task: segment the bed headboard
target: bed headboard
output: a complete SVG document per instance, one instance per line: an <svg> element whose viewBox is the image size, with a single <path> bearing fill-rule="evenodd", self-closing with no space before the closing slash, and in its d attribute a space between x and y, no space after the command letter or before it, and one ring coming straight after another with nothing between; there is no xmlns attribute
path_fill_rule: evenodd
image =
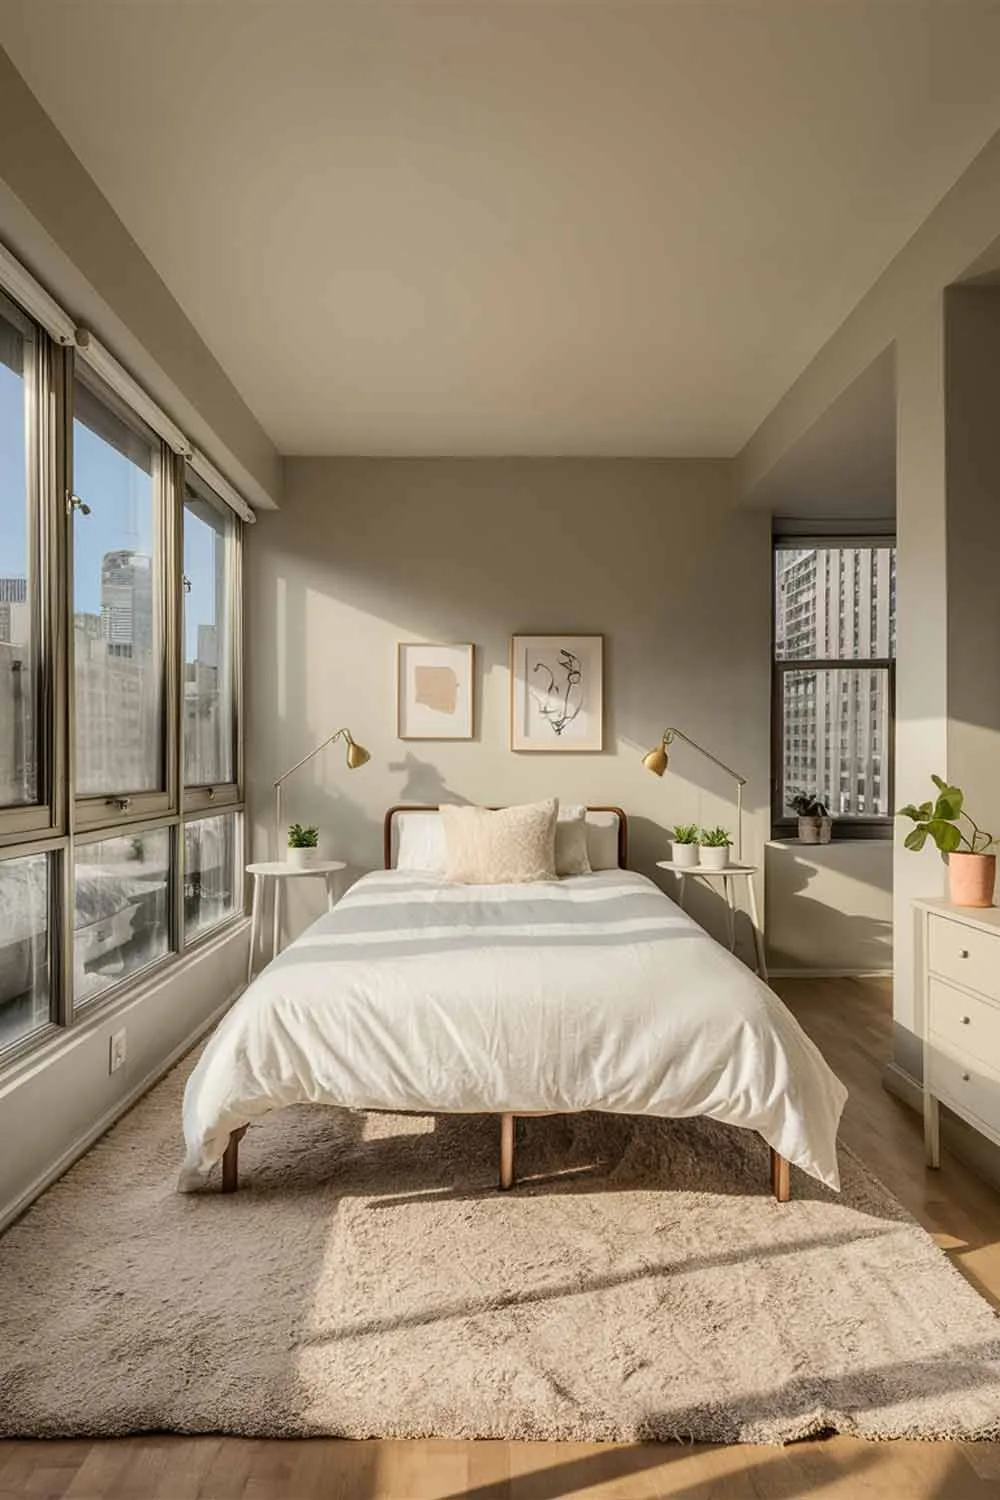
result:
<svg viewBox="0 0 1000 1500"><path fill-rule="evenodd" d="M587 822L599 828L614 830L617 846L618 868L627 868L628 856L628 830L627 815L620 807L599 805L587 806ZM440 810L438 805L411 805L395 805L386 812L384 820L384 866L386 870L394 868L397 844L396 835L396 820L400 814L434 813Z"/></svg>

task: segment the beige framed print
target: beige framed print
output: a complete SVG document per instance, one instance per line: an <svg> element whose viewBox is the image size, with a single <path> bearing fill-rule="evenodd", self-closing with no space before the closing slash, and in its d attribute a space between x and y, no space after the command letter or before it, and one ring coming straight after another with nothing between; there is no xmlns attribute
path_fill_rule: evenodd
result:
<svg viewBox="0 0 1000 1500"><path fill-rule="evenodd" d="M418 642L400 642L397 646L397 737L404 740L431 740L472 739L474 734L474 646L470 644L445 644Z"/></svg>
<svg viewBox="0 0 1000 1500"><path fill-rule="evenodd" d="M511 637L510 676L510 747L515 752L591 752L603 750L603 636L548 635Z"/></svg>

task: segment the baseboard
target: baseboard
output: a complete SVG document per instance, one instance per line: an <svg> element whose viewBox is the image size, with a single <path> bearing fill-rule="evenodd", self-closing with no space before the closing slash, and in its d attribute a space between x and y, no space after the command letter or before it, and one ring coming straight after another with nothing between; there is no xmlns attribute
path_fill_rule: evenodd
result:
<svg viewBox="0 0 1000 1500"><path fill-rule="evenodd" d="M0 1211L0 1234L25 1211L35 1199L60 1177L124 1114L188 1053L198 1040L216 1024L235 1002L246 986L241 984L234 992L177 1045L124 1096L107 1111L50 1166L33 1181L18 1197Z"/></svg>
<svg viewBox="0 0 1000 1500"><path fill-rule="evenodd" d="M921 1082L894 1061L890 1060L884 1065L882 1079L884 1088L915 1111L923 1113L923 1092Z"/></svg>
<svg viewBox="0 0 1000 1500"><path fill-rule="evenodd" d="M807 968L801 967L789 968L773 967L768 965L769 977L785 979L801 978L806 979L848 978L853 979L874 979L889 980L893 976L890 968L880 969L830 968Z"/></svg>

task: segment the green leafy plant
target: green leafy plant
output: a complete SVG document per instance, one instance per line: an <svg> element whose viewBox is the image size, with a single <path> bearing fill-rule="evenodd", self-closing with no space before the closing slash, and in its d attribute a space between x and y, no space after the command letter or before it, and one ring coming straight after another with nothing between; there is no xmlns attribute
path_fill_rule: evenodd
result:
<svg viewBox="0 0 1000 1500"><path fill-rule="evenodd" d="M964 810L964 794L961 789L950 785L937 775L932 775L931 779L938 791L937 800L925 802L918 806L909 804L899 810L898 816L909 817L916 825L905 837L905 847L915 851L921 850L930 836L943 856L955 852L982 854L987 852L997 844L997 839L980 828ZM968 831L962 825L962 820L969 825Z"/></svg>
<svg viewBox="0 0 1000 1500"><path fill-rule="evenodd" d="M707 847L727 847L731 845L732 840L727 830L721 827L710 829L701 828L698 838L699 845Z"/></svg>
<svg viewBox="0 0 1000 1500"><path fill-rule="evenodd" d="M693 845L698 843L698 826L693 824L688 825L682 824L674 826L673 835L673 842L680 845Z"/></svg>
<svg viewBox="0 0 1000 1500"><path fill-rule="evenodd" d="M795 790L788 799L788 806L800 817L809 817L824 818L829 816L829 807L827 803L818 793Z"/></svg>
<svg viewBox="0 0 1000 1500"><path fill-rule="evenodd" d="M296 822L288 827L288 848L316 848L318 844L319 830L313 826L304 826Z"/></svg>

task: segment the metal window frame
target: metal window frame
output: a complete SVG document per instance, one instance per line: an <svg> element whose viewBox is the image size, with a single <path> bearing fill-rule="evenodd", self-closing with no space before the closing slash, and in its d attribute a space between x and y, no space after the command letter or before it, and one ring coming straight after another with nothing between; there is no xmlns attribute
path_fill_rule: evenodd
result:
<svg viewBox="0 0 1000 1500"><path fill-rule="evenodd" d="M77 380L116 417L131 428L151 448L153 462L154 532L156 543L156 593L162 654L160 748L162 789L139 791L126 786L101 793L75 795L74 827L83 830L120 827L178 811L177 765L174 750L177 716L178 671L176 659L178 643L176 477L178 459L166 442L88 367L74 369L74 387ZM75 617L74 536L74 509L68 504L66 541L68 582L67 629ZM76 676L73 634L70 646L70 738L71 784L75 791L76 752L75 709ZM67 435L68 471L73 472L73 415L71 408Z"/></svg>
<svg viewBox="0 0 1000 1500"><path fill-rule="evenodd" d="M232 657L231 676L230 731L233 779L210 784L188 784L184 778L183 757L183 674L186 664L184 633L184 597L181 591L181 683L180 775L182 808L185 814L198 810L210 812L243 805L243 754L244 665L243 644L243 528L235 512L194 469L189 462L183 465L179 554L182 568L188 487L204 502L216 511L226 526L226 566L228 589L228 613L227 626Z"/></svg>
<svg viewBox="0 0 1000 1500"><path fill-rule="evenodd" d="M886 756L889 807L895 807L895 738L896 664L895 657L779 658L776 649L777 600L776 555L782 551L817 549L896 549L896 537L889 534L868 535L846 532L842 535L832 531L819 535L797 534L773 534L771 565L771 838L790 839L797 836L797 819L786 814L783 758L784 734L784 677L789 671L884 670L887 675L887 739ZM890 813L883 816L834 817L832 833L836 840L868 839L889 840L893 836L894 816Z"/></svg>
<svg viewBox="0 0 1000 1500"><path fill-rule="evenodd" d="M81 1019L90 1024L121 1007L190 952L246 917L241 878L245 843L244 766L243 526L226 500L214 496L231 525L234 782L214 788L182 787L183 596L181 591L186 464L184 455L178 454L89 369L82 373L87 388L151 444L155 454L159 593L163 647L163 712L161 728L164 791L75 797L73 493L72 472L75 382L81 374L73 348L57 341L16 303L0 293L4 312L9 302L17 323L25 323L36 345L29 417L32 422L28 503L39 585L32 590L39 792L46 799L28 807L0 808L0 864L41 853L50 857L48 918L49 1022L0 1049L0 1078L34 1052L51 1046ZM77 852L90 844L144 831L169 831L168 951L90 1000L77 1004L74 992L74 883ZM233 913L188 940L183 921L183 833L186 823L217 814L235 817L234 872L236 903ZM199 494L207 483L198 476Z"/></svg>

